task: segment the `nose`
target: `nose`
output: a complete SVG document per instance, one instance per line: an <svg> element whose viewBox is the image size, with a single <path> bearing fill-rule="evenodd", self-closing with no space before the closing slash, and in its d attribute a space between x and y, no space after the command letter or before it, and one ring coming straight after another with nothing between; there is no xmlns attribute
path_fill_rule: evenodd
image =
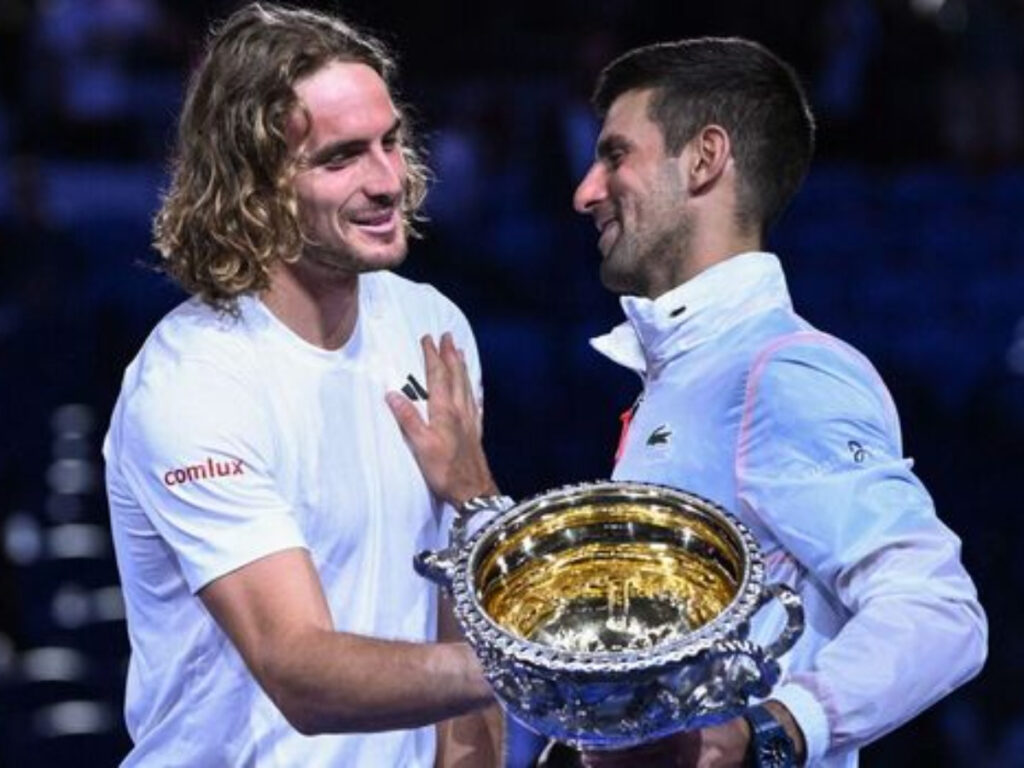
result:
<svg viewBox="0 0 1024 768"><path fill-rule="evenodd" d="M592 208L606 198L607 194L606 181L604 168L600 162L594 162L580 182L574 193L573 201L574 209L581 214L590 213Z"/></svg>
<svg viewBox="0 0 1024 768"><path fill-rule="evenodd" d="M406 167L404 157L400 148L396 146L386 148L381 146L374 148L368 153L365 186L366 193L368 197L379 199L393 200L400 196L403 190L406 177Z"/></svg>

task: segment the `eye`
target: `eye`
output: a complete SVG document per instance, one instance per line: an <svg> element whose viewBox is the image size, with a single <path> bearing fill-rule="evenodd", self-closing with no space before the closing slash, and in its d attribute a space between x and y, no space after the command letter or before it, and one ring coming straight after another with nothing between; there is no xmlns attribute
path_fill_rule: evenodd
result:
<svg viewBox="0 0 1024 768"><path fill-rule="evenodd" d="M329 170L338 170L344 168L352 162L354 155L349 153L339 153L327 158L323 163L323 167Z"/></svg>
<svg viewBox="0 0 1024 768"><path fill-rule="evenodd" d="M628 155L635 147L634 143L627 137L615 132L611 132L598 140L595 155L602 168L608 172L614 172L628 160Z"/></svg>
<svg viewBox="0 0 1024 768"><path fill-rule="evenodd" d="M610 169L614 170L620 167L626 156L626 151L624 148L617 147L609 149L606 154L605 152L604 159L605 163Z"/></svg>
<svg viewBox="0 0 1024 768"><path fill-rule="evenodd" d="M389 133L382 138L382 145L385 151L390 152L396 149L400 143L398 133Z"/></svg>

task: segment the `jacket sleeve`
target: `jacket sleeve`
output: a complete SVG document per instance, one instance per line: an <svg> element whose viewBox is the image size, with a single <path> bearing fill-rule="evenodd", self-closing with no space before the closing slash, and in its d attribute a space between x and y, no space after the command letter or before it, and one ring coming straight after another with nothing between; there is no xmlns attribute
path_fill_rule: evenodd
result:
<svg viewBox="0 0 1024 768"><path fill-rule="evenodd" d="M807 736L809 765L827 752L858 748L902 724L978 673L987 653L987 623L972 582L960 560L960 540L937 517L930 496L903 457L898 419L887 390L869 363L851 348L817 333L799 333L769 347L751 368L737 450L738 500L843 606L850 617L835 637L820 649L809 668L790 675L773 694L790 708Z"/></svg>

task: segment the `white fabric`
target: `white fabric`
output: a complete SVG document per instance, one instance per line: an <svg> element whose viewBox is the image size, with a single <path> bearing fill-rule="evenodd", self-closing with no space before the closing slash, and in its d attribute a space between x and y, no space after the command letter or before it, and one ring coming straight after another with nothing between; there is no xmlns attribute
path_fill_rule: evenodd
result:
<svg viewBox="0 0 1024 768"><path fill-rule="evenodd" d="M793 313L781 266L771 253L747 253L729 258L653 301L632 296L621 299L628 322L592 342L596 349L642 375L644 389L613 478L653 482L693 491L726 507L755 532L765 556L768 582L786 582L802 595L807 625L797 645L781 660L784 676L772 694L792 711L807 739L810 764L837 768L857 765L857 748L901 724L976 674L986 656L987 624L973 585L960 563L960 540L937 519L930 497L903 458L898 417L885 386L867 360L849 346L817 330ZM751 638L764 644L774 639L785 622L782 608L771 603L754 618Z"/></svg>
<svg viewBox="0 0 1024 768"><path fill-rule="evenodd" d="M125 766L250 766L280 768L327 766L433 766L434 728L372 734L305 737L292 729L258 686L235 649L194 594L207 583L262 556L288 548L306 547L316 565L337 630L384 638L426 642L436 637L436 590L411 568L416 551L444 546L441 506L434 501L386 404L385 391L402 389L410 374L427 384L419 337L451 330L479 387L479 363L471 330L459 310L433 289L384 272L360 276L358 321L353 336L340 351L326 351L303 342L252 296L240 299L238 317L218 313L194 299L164 317L127 370L104 448L113 533L125 599L132 652L127 685L126 721L135 746Z"/></svg>

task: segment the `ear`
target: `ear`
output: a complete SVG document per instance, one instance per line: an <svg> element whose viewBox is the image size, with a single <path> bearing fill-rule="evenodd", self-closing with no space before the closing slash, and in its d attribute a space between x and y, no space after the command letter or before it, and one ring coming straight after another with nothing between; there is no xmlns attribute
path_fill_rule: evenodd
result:
<svg viewBox="0 0 1024 768"><path fill-rule="evenodd" d="M728 134L724 128L714 123L702 128L689 143L687 156L686 178L690 195L697 195L709 190L721 179L732 157L731 142Z"/></svg>

